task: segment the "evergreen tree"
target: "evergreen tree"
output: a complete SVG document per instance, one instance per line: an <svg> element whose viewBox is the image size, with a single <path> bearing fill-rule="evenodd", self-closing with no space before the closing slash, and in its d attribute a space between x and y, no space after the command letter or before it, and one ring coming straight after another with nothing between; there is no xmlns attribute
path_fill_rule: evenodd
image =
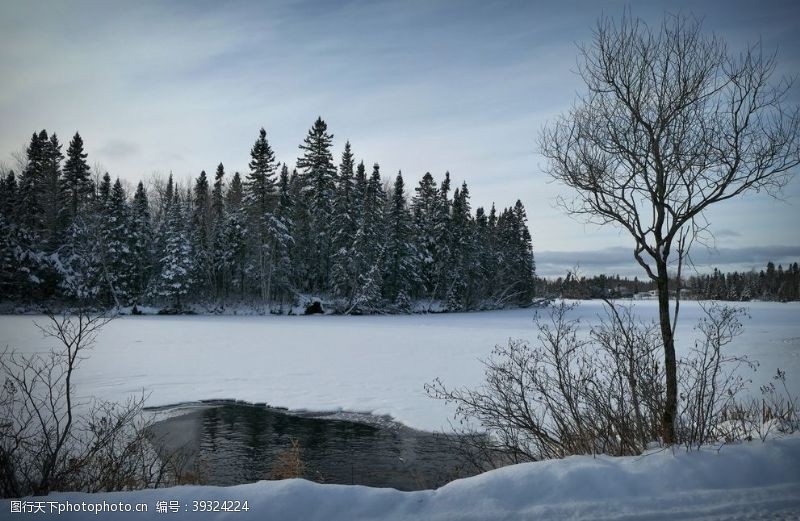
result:
<svg viewBox="0 0 800 521"><path fill-rule="evenodd" d="M224 167L221 162L216 169L214 184L211 195L211 249L209 263L211 267L215 297L219 300L226 292L226 270L227 266L226 257L226 228Z"/></svg>
<svg viewBox="0 0 800 521"><path fill-rule="evenodd" d="M417 273L417 254L412 242L412 233L411 218L407 206L402 175L399 171L394 184L393 191L386 218L386 247L383 267L385 271L383 287L383 294L391 302L396 302L400 297L400 304L405 306L408 302L414 283L418 280Z"/></svg>
<svg viewBox="0 0 800 521"><path fill-rule="evenodd" d="M93 190L92 184L89 174L90 170L86 161L87 155L84 151L84 144L80 135L77 131L71 141L67 153L67 159L64 166L61 184L61 189L63 200L63 209L64 221L67 226L72 223L82 210Z"/></svg>
<svg viewBox="0 0 800 521"><path fill-rule="evenodd" d="M447 297L450 283L450 267L452 263L451 244L451 202L449 198L450 184L450 172L446 172L439 189L436 211L435 228L435 244L434 267L437 290L434 297L438 298Z"/></svg>
<svg viewBox="0 0 800 521"><path fill-rule="evenodd" d="M384 210L386 205L385 194L383 190L379 164L375 163L373 168L373 172L366 185L360 226L354 241L353 252L353 261L358 279L354 285L354 295L352 307L367 306L371 309L378 305L378 301L382 293L382 273L384 221Z"/></svg>
<svg viewBox="0 0 800 521"><path fill-rule="evenodd" d="M213 271L211 259L211 220L210 215L211 209L208 180L205 171L201 171L195 182L193 193L192 222L193 238L193 247L196 256L195 263L196 272L195 277L195 289L202 291L209 286L213 277Z"/></svg>
<svg viewBox="0 0 800 521"><path fill-rule="evenodd" d="M437 241L439 237L438 224L438 209L439 193L432 175L428 172L423 176L415 190L415 194L412 200L413 232L416 239L416 249L419 256L419 277L421 282L420 295L431 295L435 293L437 285L435 259L438 252L438 245Z"/></svg>
<svg viewBox="0 0 800 521"><path fill-rule="evenodd" d="M290 194L290 183L288 169L284 163L281 170L278 189L279 198L275 212L269 216L267 226L269 269L266 293L270 302L275 294L282 305L284 299L292 290L291 278L292 272L290 253L293 242L291 213L292 215L292 204Z"/></svg>
<svg viewBox="0 0 800 521"><path fill-rule="evenodd" d="M136 302L146 294L153 267L153 237L149 201L143 183L140 181L135 192L131 209L130 234L131 253L134 270L132 285L132 297Z"/></svg>
<svg viewBox="0 0 800 521"><path fill-rule="evenodd" d="M266 138L266 132L262 127L259 137L251 150L250 172L245 185L245 204L248 210L250 227L253 241L252 245L253 257L250 263L250 270L259 281L260 295L262 302L267 303L270 299L274 254L272 243L275 239L275 234L280 233L276 228L277 224L274 219L275 197L275 187L274 178L277 166L274 155Z"/></svg>
<svg viewBox="0 0 800 521"><path fill-rule="evenodd" d="M466 183L463 183L461 188L454 191L450 221L449 234L450 242L449 246L450 268L447 273L447 300L449 309L458 310L469 309L474 302L474 297L472 283L474 279L473 224L470 211L469 192Z"/></svg>
<svg viewBox="0 0 800 521"><path fill-rule="evenodd" d="M313 260L309 253L314 249L311 232L311 217L307 198L304 192L304 181L302 176L294 169L289 179L289 192L292 203L293 243L291 250L291 257L293 269L293 285L301 291L311 291L313 286L311 268Z"/></svg>
<svg viewBox="0 0 800 521"><path fill-rule="evenodd" d="M250 171L246 178L245 189L245 201L247 208L255 222L262 219L265 213L272 211L274 207L275 179L277 165L274 154L268 142L265 129L261 128L259 135L251 150L251 160L249 164Z"/></svg>
<svg viewBox="0 0 800 521"><path fill-rule="evenodd" d="M49 250L53 251L57 248L63 228L63 222L60 218L63 199L61 192L61 163L64 157L61 151L61 146L55 132L44 143L44 148L41 177L42 181L41 195L43 215L43 237Z"/></svg>
<svg viewBox="0 0 800 521"><path fill-rule="evenodd" d="M327 132L327 124L319 117L310 130L300 147L303 155L297 160L297 167L301 170L304 188L303 192L305 196L310 218L310 251L308 252L311 281L311 286L315 291L326 287L330 279L331 253L331 229L332 204L336 188L336 171L331 150L333 135Z"/></svg>
<svg viewBox="0 0 800 521"><path fill-rule="evenodd" d="M349 140L345 146L339 170L339 176L334 203L331 231L333 235L332 244L333 257L332 262L331 285L335 295L341 297L349 297L352 293L352 286L355 268L352 263L352 250L358 226L358 218L355 207L354 161Z"/></svg>
<svg viewBox="0 0 800 521"><path fill-rule="evenodd" d="M239 172L235 172L228 190L225 196L226 204L231 210L236 211L242 210L244 201L244 189L240 174Z"/></svg>
<svg viewBox="0 0 800 521"><path fill-rule="evenodd" d="M34 132L26 151L27 164L21 175L19 182L19 197L20 219L19 223L26 231L35 236L41 232L42 228L44 204L43 197L44 176L43 172L48 138L46 130L42 130L39 134Z"/></svg>
<svg viewBox="0 0 800 521"><path fill-rule="evenodd" d="M111 298L116 306L127 305L135 295L135 289L136 267L130 242L132 234L129 211L127 204L124 190L119 179L116 179L108 199L107 210L102 222L104 258L104 269Z"/></svg>
<svg viewBox="0 0 800 521"><path fill-rule="evenodd" d="M168 207L165 221L162 231L163 237L162 241L163 247L159 261L159 272L155 281L154 292L156 296L168 299L177 309L181 308L193 284L194 262L194 254L192 250L192 242L184 224L191 221L185 217L190 213L177 195Z"/></svg>

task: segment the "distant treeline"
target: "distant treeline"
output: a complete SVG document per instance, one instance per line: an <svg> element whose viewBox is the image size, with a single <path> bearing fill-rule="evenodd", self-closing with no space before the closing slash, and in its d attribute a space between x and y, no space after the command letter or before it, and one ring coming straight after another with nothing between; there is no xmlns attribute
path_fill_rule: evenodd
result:
<svg viewBox="0 0 800 521"><path fill-rule="evenodd" d="M800 269L796 262L784 269L782 265L775 266L774 262L768 262L764 270L757 271L721 273L717 268L710 274L689 276L681 282L682 298L691 299L708 299L734 301L765 300L772 301L800 301ZM539 279L537 294L579 299L610 297L628 297L653 291L656 285L648 280L630 279L604 275L577 278L572 275L555 279ZM677 288L677 280L672 279L670 288Z"/></svg>
<svg viewBox="0 0 800 521"><path fill-rule="evenodd" d="M96 306L125 306L151 304L180 308L190 304L254 303L263 310L278 311L318 295L346 312L405 311L418 301L449 311L530 304L535 286L534 260L525 209L520 201L508 208L472 211L466 182L451 191L449 172L438 185L429 172L422 177L409 198L403 177L399 171L391 182L384 182L377 162L368 173L363 161L357 164L349 142L345 145L338 168L334 165L331 134L320 117L305 136L294 171L277 160L262 128L251 150L248 173L229 175L221 163L211 177L204 170L186 186L169 179L155 178L130 188L107 173L91 172L80 134L74 134L64 157L57 136L44 130L33 134L18 173L6 169L0 177L0 295L11 303L88 302Z"/></svg>

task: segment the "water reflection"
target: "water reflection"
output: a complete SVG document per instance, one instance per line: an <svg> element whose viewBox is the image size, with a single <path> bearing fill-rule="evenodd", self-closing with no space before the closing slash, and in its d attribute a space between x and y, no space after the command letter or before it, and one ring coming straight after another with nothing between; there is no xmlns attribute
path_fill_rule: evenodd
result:
<svg viewBox="0 0 800 521"><path fill-rule="evenodd" d="M305 468L304 478L324 483L355 484L411 490L438 487L451 480L470 475L460 470L452 445L440 434L418 432L401 426L375 426L357 422L293 415L263 407L235 404L227 404L202 409L155 424L154 430L161 447L168 450L184 450L188 457L188 466L209 485L231 485L270 479L275 458L291 448L291 439L298 439Z"/></svg>

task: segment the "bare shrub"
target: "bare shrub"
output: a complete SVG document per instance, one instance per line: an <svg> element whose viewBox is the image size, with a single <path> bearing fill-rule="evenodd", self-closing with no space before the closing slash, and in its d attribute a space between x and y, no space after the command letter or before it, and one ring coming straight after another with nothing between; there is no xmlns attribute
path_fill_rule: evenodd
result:
<svg viewBox="0 0 800 521"><path fill-rule="evenodd" d="M705 313L694 329L701 333L689 356L682 359L679 365L680 405L678 420L678 439L684 444L697 447L714 441L739 438L727 428L725 418L740 405L737 397L748 388L749 380L745 379L742 369L746 368L755 369L758 365L744 356L732 356L723 352L723 348L742 332L741 317L746 314L743 308L714 303L704 308Z"/></svg>
<svg viewBox="0 0 800 521"><path fill-rule="evenodd" d="M50 315L48 323L39 327L45 336L57 339L60 346L47 353L21 354L7 348L0 355L0 377L3 381L0 395L0 493L4 497L18 497L26 495L46 495L52 490L108 491L160 486L164 483L168 464L151 448L148 423L143 417L144 395L122 404L99 401L80 403L75 402L74 374L100 330L110 318L78 311L60 316Z"/></svg>
<svg viewBox="0 0 800 521"><path fill-rule="evenodd" d="M485 362L485 383L477 388L448 388L438 379L424 387L429 396L455 405L454 439L465 463L482 470L519 462L582 454L639 455L653 442L663 442L661 416L665 399L665 373L659 362L662 341L658 323L637 320L631 309L607 301L605 318L583 338L578 333L579 321L567 315L576 306L561 302L552 308L548 318L537 320L537 344L511 339L506 346L497 346ZM705 316L698 324L699 339L690 353L679 362L682 386L678 441L690 448L713 442L747 439L764 427L766 420L774 419L771 429L797 430L797 399L792 399L785 385L785 374L778 372L786 395L779 393L775 383L762 389L763 399L751 403L744 399L748 384L741 371L756 365L745 357L725 355L724 349L741 331L741 309L713 304L705 308Z"/></svg>

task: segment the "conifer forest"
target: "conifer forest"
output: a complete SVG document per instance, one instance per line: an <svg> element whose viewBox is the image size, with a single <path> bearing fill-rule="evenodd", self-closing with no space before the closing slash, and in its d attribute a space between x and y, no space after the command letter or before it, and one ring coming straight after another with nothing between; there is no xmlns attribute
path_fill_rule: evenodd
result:
<svg viewBox="0 0 800 521"><path fill-rule="evenodd" d="M399 172L390 174L358 160L348 141L340 152L333 151L332 135L323 119L317 119L300 145L294 169L277 159L263 127L251 148L248 172L228 172L221 162L210 174L203 170L188 182L156 176L133 186L89 167L88 148L77 131L65 150L56 133L34 132L16 171L5 169L0 186L0 289L5 299L17 303L83 304L113 308L153 305L178 313L193 304L216 310L244 302L260 311L281 313L320 299L342 313L360 313L487 309L530 304L535 288L535 265L525 209L520 201L503 208L472 208L467 182L452 187L449 172L439 179L427 172L414 184Z"/></svg>

